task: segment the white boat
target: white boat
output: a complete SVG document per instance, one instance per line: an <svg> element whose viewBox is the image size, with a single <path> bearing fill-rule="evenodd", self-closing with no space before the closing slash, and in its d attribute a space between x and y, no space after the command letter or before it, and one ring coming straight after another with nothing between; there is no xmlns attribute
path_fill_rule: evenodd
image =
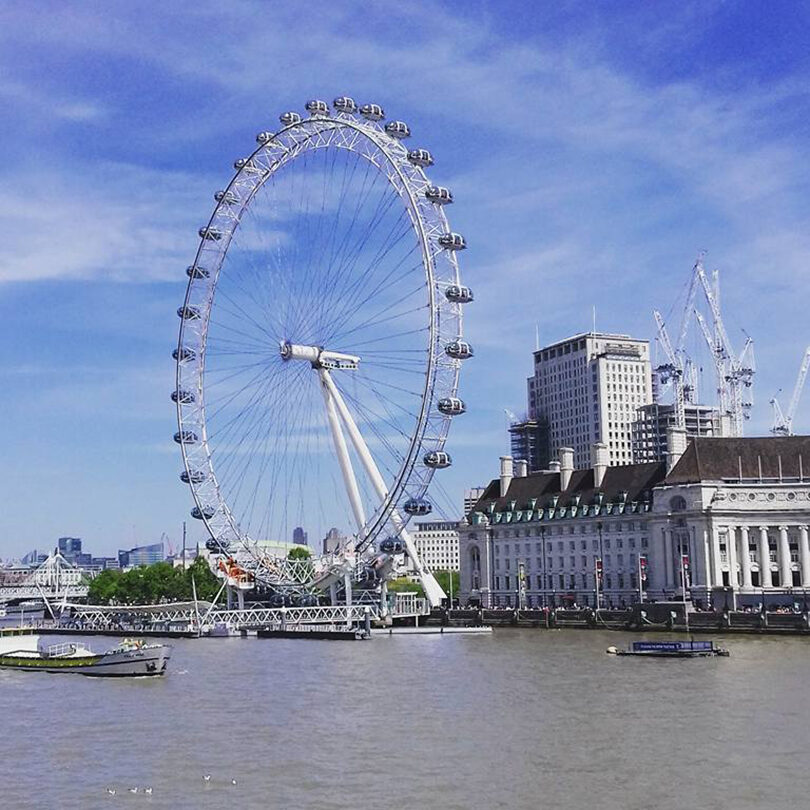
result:
<svg viewBox="0 0 810 810"><path fill-rule="evenodd" d="M136 639L124 639L115 647L103 653L96 653L81 643L73 642L51 645L42 650L39 636L31 632L17 630L0 634L0 668L30 671L59 672L68 672L97 677L151 677L164 675L172 652L170 645L158 644L148 644Z"/></svg>

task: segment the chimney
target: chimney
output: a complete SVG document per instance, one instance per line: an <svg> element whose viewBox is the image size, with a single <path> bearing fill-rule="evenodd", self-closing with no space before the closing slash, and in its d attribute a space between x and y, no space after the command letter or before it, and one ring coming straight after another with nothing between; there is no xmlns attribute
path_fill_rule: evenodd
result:
<svg viewBox="0 0 810 810"><path fill-rule="evenodd" d="M574 449L569 447L559 447L560 467L560 487L562 492L568 488L574 467L573 463L574 457Z"/></svg>
<svg viewBox="0 0 810 810"><path fill-rule="evenodd" d="M513 477L513 460L511 456L500 456L500 497L504 497L508 489Z"/></svg>
<svg viewBox="0 0 810 810"><path fill-rule="evenodd" d="M555 473L560 473L560 463L557 459L549 462L548 467L548 472Z"/></svg>
<svg viewBox="0 0 810 810"><path fill-rule="evenodd" d="M609 465L609 449L607 444L603 442L597 442L592 445L591 452L592 464L594 476L594 488L599 489L602 485L607 468Z"/></svg>
<svg viewBox="0 0 810 810"><path fill-rule="evenodd" d="M527 460L520 459L515 461L515 477L523 478L527 476L528 468L528 464Z"/></svg>
<svg viewBox="0 0 810 810"><path fill-rule="evenodd" d="M669 474L678 462L685 451L687 446L687 437L685 429L676 427L668 427L666 432L667 446L666 473Z"/></svg>

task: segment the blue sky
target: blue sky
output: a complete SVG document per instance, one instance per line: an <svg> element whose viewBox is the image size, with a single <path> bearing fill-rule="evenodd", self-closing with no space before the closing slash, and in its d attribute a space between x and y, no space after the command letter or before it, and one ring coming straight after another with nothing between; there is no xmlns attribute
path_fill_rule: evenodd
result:
<svg viewBox="0 0 810 810"><path fill-rule="evenodd" d="M212 193L230 178L232 160L253 148L255 132L274 128L279 112L346 93L363 102L376 101L412 126L414 146L426 146L437 156L431 176L454 190L453 227L468 237L462 272L477 293L465 326L478 354L465 368L462 390L471 412L456 423L449 444L456 465L442 477L451 494L491 478L506 444L503 409L523 410L536 324L543 343L589 328L594 304L599 328L653 337L652 307L669 314L684 285L698 249L708 249L707 266L720 268L729 332L741 344L743 327L755 338L759 369L751 434L768 431L769 399L778 388L791 389L808 333L810 174L810 4L790 2L502 2L389 3L197 2L189 3L4 2L0 8L0 175L3 248L0 252L0 481L0 504L5 524L0 557L46 547L62 534L82 536L99 553L169 535L176 544L192 500L177 478L181 461L173 444L172 357L185 274L196 247L196 229L210 216ZM810 394L796 416L799 431L810 428Z"/></svg>

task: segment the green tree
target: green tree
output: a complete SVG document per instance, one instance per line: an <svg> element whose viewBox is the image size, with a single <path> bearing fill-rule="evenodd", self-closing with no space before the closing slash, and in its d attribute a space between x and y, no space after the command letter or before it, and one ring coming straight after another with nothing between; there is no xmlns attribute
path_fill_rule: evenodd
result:
<svg viewBox="0 0 810 810"><path fill-rule="evenodd" d="M300 547L295 547L289 550L288 555L288 559L293 560L305 560L311 558L311 554L310 549L298 546Z"/></svg>
<svg viewBox="0 0 810 810"><path fill-rule="evenodd" d="M446 594L449 600L451 592L455 601L459 592L459 572L455 571L441 570L433 571L435 578Z"/></svg>
<svg viewBox="0 0 810 810"><path fill-rule="evenodd" d="M415 593L417 597L424 598L424 592L421 583L413 581L406 577L403 577L389 581L388 586L389 592L411 592Z"/></svg>

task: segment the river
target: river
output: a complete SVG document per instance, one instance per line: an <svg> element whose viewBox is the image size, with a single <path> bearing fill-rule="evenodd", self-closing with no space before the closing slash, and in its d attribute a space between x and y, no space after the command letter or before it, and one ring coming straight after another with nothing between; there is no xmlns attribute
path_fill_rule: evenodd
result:
<svg viewBox="0 0 810 810"><path fill-rule="evenodd" d="M731 637L722 641L732 652L729 658L665 661L605 656L609 644L623 645L636 636L598 631L497 629L491 636L376 637L366 642L217 639L175 641L169 676L158 680L94 679L78 676L0 671L0 710L4 742L0 770L3 808L220 808L432 808L597 808L601 810L804 807L810 800L810 770L806 766L810 737L810 642L801 638ZM114 639L94 638L95 649L113 645Z"/></svg>

